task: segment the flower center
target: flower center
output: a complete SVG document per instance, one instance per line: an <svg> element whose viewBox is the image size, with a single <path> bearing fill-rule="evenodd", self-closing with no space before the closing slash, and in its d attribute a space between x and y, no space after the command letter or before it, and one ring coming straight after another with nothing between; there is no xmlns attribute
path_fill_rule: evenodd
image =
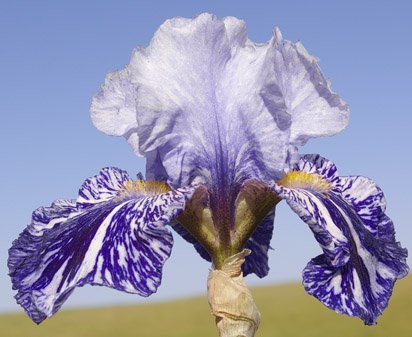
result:
<svg viewBox="0 0 412 337"><path fill-rule="evenodd" d="M292 171L287 173L284 177L277 182L277 184L281 185L288 188L297 189L310 189L322 193L328 193L332 187L332 183L324 179L323 177L316 173L312 173L297 171Z"/></svg>

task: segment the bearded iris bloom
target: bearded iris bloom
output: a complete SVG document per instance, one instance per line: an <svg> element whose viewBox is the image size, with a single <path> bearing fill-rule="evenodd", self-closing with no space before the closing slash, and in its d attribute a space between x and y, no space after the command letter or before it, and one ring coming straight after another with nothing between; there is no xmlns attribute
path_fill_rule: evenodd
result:
<svg viewBox="0 0 412 337"><path fill-rule="evenodd" d="M135 48L130 63L124 69L108 74L100 92L92 99L91 116L95 127L109 135L125 137L135 153L147 159L146 179L131 180L126 172L116 168L106 168L83 184L76 200L58 200L49 207L40 208L33 213L32 222L15 242L9 252L9 268L17 301L37 324L54 314L76 287L88 284L108 286L122 291L147 296L155 292L161 281L162 266L170 255L173 242L170 227L193 245L202 257L212 262L215 271L224 271L235 285L228 292L243 285L240 272L231 272L229 266L241 267L244 275L254 273L261 278L268 274L268 251L272 234L276 203L284 199L311 229L324 253L308 262L303 274L303 283L307 292L335 311L360 318L367 324L373 324L387 305L395 281L407 274L406 252L395 239L392 221L385 214L385 202L382 191L369 179L362 177L339 177L333 163L317 155L300 155L297 150L311 138L336 134L347 125L349 112L346 104L331 89L330 84L321 73L316 60L300 43L293 43L283 39L277 28L268 43L258 44L248 39L244 23L233 17L219 19L207 13L193 19L175 18L167 21L157 30L148 48ZM209 298L213 314L226 320L215 290L225 285L211 282ZM260 317L255 311L248 316L243 313L231 312L228 319L251 322L249 335L253 336ZM237 306L254 306L250 301Z"/></svg>

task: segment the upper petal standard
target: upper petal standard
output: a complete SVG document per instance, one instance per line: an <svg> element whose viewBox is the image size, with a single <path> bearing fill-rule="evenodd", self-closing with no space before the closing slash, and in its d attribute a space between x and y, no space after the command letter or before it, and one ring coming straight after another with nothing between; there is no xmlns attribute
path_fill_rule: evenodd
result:
<svg viewBox="0 0 412 337"><path fill-rule="evenodd" d="M90 111L93 123L100 130L110 135L124 136L132 146L135 153L149 158L151 174L160 174L153 179L161 180L165 177L173 187L184 186L197 180L208 186L227 183L240 185L246 179L267 180L274 177L278 180L291 160L295 158L296 148L311 138L336 134L348 124L349 110L347 104L331 90L331 86L321 72L316 58L308 53L301 43L294 43L283 39L279 29L275 29L272 38L265 43L256 43L248 38L245 23L233 17L220 18L206 13L192 19L178 18L167 20L156 32L148 47L139 47L133 51L130 62L124 69L107 75L105 82L93 100Z"/></svg>

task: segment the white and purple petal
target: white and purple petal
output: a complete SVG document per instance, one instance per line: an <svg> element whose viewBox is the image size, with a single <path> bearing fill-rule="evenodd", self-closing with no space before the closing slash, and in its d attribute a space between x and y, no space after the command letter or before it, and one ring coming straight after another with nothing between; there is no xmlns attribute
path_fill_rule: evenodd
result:
<svg viewBox="0 0 412 337"><path fill-rule="evenodd" d="M299 161L295 165L294 170L297 171L311 173L315 173L321 176L323 179L332 184L332 189L334 190L339 189L340 185L340 178L337 169L334 163L321 156L317 154L306 154L301 157Z"/></svg>
<svg viewBox="0 0 412 337"><path fill-rule="evenodd" d="M341 98L332 91L331 84L323 75L317 63L318 59L308 53L308 52L300 42L294 43L283 39L279 30L276 28L274 32L274 37L276 44L276 49L274 62L275 80L279 87L283 98L287 113L291 116L290 123L290 137L289 142L293 145L303 145L311 138L336 134L346 127L348 120L348 106Z"/></svg>
<svg viewBox="0 0 412 337"><path fill-rule="evenodd" d="M333 210L329 210L323 203L323 194L309 189L292 189L279 185L275 185L274 190L280 198L285 199L288 204L292 209L302 220L308 224L316 239L327 256L331 264L335 266L341 266L347 263L350 256L350 249L348 239L345 235L342 230L337 224L339 218L339 214Z"/></svg>
<svg viewBox="0 0 412 337"><path fill-rule="evenodd" d="M385 202L382 190L366 177L339 177L332 163L318 156L304 156L296 167L297 171L319 176L330 184L329 190L320 189L316 191L316 185L295 184L296 188L278 185L273 188L311 228L324 253L309 262L303 273L303 284L308 293L314 296L327 306L340 313L359 317L368 325L375 324L377 318L387 306L395 281L407 275L408 269L406 262L407 252L395 239L393 223L385 214Z"/></svg>
<svg viewBox="0 0 412 337"><path fill-rule="evenodd" d="M358 215L362 220L366 227L372 234L376 235L378 230L378 224L382 227L380 223L381 218L384 214L386 207L386 201L382 190L370 179L362 176L341 177L340 180L342 196L348 203L352 205Z"/></svg>
<svg viewBox="0 0 412 337"><path fill-rule="evenodd" d="M39 248L43 244L44 238L44 233L53 228L58 228L62 226L71 214L77 213L76 200L57 200L49 207L41 207L33 212L31 225L26 228L20 235L18 239L14 241L12 246L9 250L8 267L9 265L9 275L11 276L14 290L18 290L20 286L18 279L22 279L29 278L35 271L37 265L36 260ZM32 320L36 322L40 322L46 318L45 314L38 310L32 299L30 292L19 291L16 297L17 302L24 308Z"/></svg>
<svg viewBox="0 0 412 337"><path fill-rule="evenodd" d="M127 137L136 153L154 158L151 162L161 166L161 170L152 170L167 175L168 181L173 187L190 184L195 178L208 185L224 185L229 189L249 178L263 179L271 177L279 178L294 156L297 145L301 145L312 137L331 135L338 132L346 126L348 118L348 106L331 90L330 84L321 74L315 58L309 54L300 43L295 44L282 39L280 32L276 29L271 40L261 45L248 39L244 22L232 17L221 19L209 14L203 14L193 19L175 18L167 21L157 30L148 48L135 48L129 65L119 72L109 74L99 93L94 97L91 109L92 120L96 127L107 134Z"/></svg>
<svg viewBox="0 0 412 337"><path fill-rule="evenodd" d="M105 167L98 174L87 179L82 185L79 190L77 202L79 208L86 208L118 197L118 192L124 188L124 183L131 180L127 172L118 168L112 167Z"/></svg>
<svg viewBox="0 0 412 337"><path fill-rule="evenodd" d="M334 196L327 207L338 209L341 214L341 220L346 229L351 249L350 258L345 266L337 267L333 266L324 254L309 262L303 272L303 284L307 292L314 296L327 306L337 312L359 317L368 325L376 324L376 319L383 311L387 307L395 281L407 275L408 269L406 263L407 251L400 246L395 240L389 241L379 235L372 235L366 227L361 218L355 213L350 205ZM378 222L376 227L387 226L388 218L384 216L384 223Z"/></svg>
<svg viewBox="0 0 412 337"><path fill-rule="evenodd" d="M120 170L108 169L101 172L101 180L90 178L83 186L88 186L90 181L105 181L104 185L99 185L103 201L99 203L99 192L94 190L93 198L96 202L94 206L78 207L72 202L56 202L49 208L40 208L34 212L32 222L10 248L8 263L14 289L18 290L16 297L17 302L22 305L30 317L37 323L54 314L76 287L88 284L95 285L102 285L126 292L147 296L155 292L161 281L162 267L172 251L173 240L172 235L166 226L183 211L186 202L192 193L190 189L166 192L155 196L138 196L126 199L107 198L107 194L116 183ZM113 179L112 184L107 184L105 172Z"/></svg>
<svg viewBox="0 0 412 337"><path fill-rule="evenodd" d="M112 136L124 136L132 147L136 155L140 155L138 150L139 146L137 132L137 125L135 103L137 92L136 87L131 81L131 75L127 66L125 69L107 74L104 85L103 86L104 90L100 90L95 96L92 103L91 112L91 117L93 122L98 129Z"/></svg>
<svg viewBox="0 0 412 337"><path fill-rule="evenodd" d="M268 251L271 247L270 246L270 242L272 238L274 225L275 211L275 207L266 217L262 220L246 243L245 248L251 250L251 254L246 257L243 265L242 266L242 271L245 276L252 273L256 274L259 278L263 278L267 275L269 271L268 258Z"/></svg>

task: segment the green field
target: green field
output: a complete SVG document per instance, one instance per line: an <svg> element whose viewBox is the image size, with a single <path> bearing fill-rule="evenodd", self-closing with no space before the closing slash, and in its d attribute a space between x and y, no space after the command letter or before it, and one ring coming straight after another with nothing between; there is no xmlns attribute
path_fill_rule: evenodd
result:
<svg viewBox="0 0 412 337"><path fill-rule="evenodd" d="M151 304L94 309L72 310L63 310L50 319L37 326L33 323L23 314L5 315L0 316L0 337L116 337L143 336L158 337L190 337L217 336L206 298L200 297L158 304ZM252 290L262 315L262 323L256 336L287 337L367 337L375 336L384 337L412 337L412 276L409 277L398 282L388 308L384 314L379 320L377 326L372 327L364 326L360 320L339 315L325 308L313 298L305 293L301 284L290 284L259 288Z"/></svg>

